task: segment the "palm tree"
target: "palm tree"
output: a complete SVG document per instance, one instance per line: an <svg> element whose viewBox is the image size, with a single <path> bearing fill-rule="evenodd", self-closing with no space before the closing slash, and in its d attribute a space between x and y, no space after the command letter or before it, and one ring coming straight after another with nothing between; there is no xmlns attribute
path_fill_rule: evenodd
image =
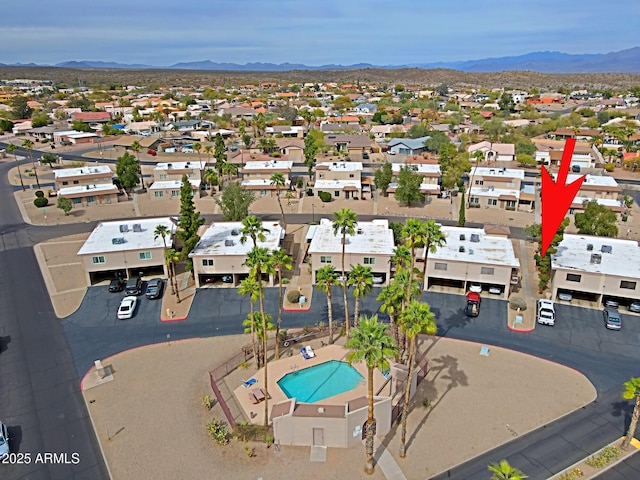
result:
<svg viewBox="0 0 640 480"><path fill-rule="evenodd" d="M15 145L11 143L9 143L6 148L7 152L12 155L14 155L14 157L18 171L19 176L21 185L23 191L25 191L25 187L23 181L22 174L21 176L20 166L18 162L17 155L14 154L18 147Z"/></svg>
<svg viewBox="0 0 640 480"><path fill-rule="evenodd" d="M264 307L262 272L267 269L270 262L270 255L267 248L255 246L247 255L244 265L248 266L256 278L259 285L258 293L260 312L263 324L262 332L267 332L267 318ZM268 335L265 334L262 340L263 350L264 381L265 399L265 414L264 425L268 426L268 374L267 370L268 362L267 345Z"/></svg>
<svg viewBox="0 0 640 480"><path fill-rule="evenodd" d="M354 314L354 326L356 326L357 328L360 303L360 299L368 295L373 290L373 275L371 267L358 264L351 268L348 276L347 283L349 286L354 287L353 294L355 299Z"/></svg>
<svg viewBox="0 0 640 480"><path fill-rule="evenodd" d="M197 152L199 160L199 163L201 163L201 157L200 153L202 149L202 144L199 142L195 142L193 145L193 150Z"/></svg>
<svg viewBox="0 0 640 480"><path fill-rule="evenodd" d="M342 208L342 209L334 213L333 230L334 235L342 234L341 276L342 275L341 279L343 290L343 296L345 315L345 325L347 338L349 338L349 320L347 300L347 286L345 268L345 254L347 239L347 234L354 235L357 222L357 214L351 209Z"/></svg>
<svg viewBox="0 0 640 480"><path fill-rule="evenodd" d="M328 320L329 328L329 343L333 344L333 319L332 312L331 289L334 286L339 284L338 275L333 265L326 265L317 270L316 275L316 288L324 292L327 297Z"/></svg>
<svg viewBox="0 0 640 480"><path fill-rule="evenodd" d="M373 373L376 368L383 370L389 369L389 359L394 358L397 352L391 337L386 331L386 325L378 321L377 314L369 318L363 316L360 320L358 326L353 329L352 336L347 341L345 345L350 351L347 355L348 364L364 361L367 369L368 407L368 417L365 426L365 451L366 455L365 472L369 474L374 474L373 440L375 419L374 412Z"/></svg>
<svg viewBox="0 0 640 480"><path fill-rule="evenodd" d="M400 316L400 325L404 334L408 337L409 341L408 375L406 381L402 417L402 428L401 432L400 457L404 458L406 455L406 429L409 410L409 405L410 393L414 369L416 346L416 337L421 333L429 335L435 335L437 331L434 314L430 310L429 304L420 302L416 300L412 300L407 306Z"/></svg>
<svg viewBox="0 0 640 480"><path fill-rule="evenodd" d="M621 397L626 400L635 400L634 408L629 426L624 440L621 446L623 450L627 449L631 441L634 436L639 416L640 416L640 377L632 378L623 384L624 390Z"/></svg>
<svg viewBox="0 0 640 480"><path fill-rule="evenodd" d="M164 249L166 252L167 248L166 238L171 235L171 232L169 228L165 225L160 224L155 227L154 234L154 240L157 240L157 238L161 237L163 241Z"/></svg>
<svg viewBox="0 0 640 480"><path fill-rule="evenodd" d="M142 146L138 140L134 140L136 141L133 141L130 147L133 152L135 153L138 160L139 162L139 153L142 149Z"/></svg>
<svg viewBox="0 0 640 480"><path fill-rule="evenodd" d="M488 470L492 473L491 480L523 480L529 477L523 473L510 465L507 460L501 460L503 461L493 463L488 466Z"/></svg>
<svg viewBox="0 0 640 480"><path fill-rule="evenodd" d="M269 233L269 230L263 226L262 220L254 215L249 215L242 220L242 227L240 230L241 235L240 240L241 244L244 244L248 238L251 238L254 248L257 248L257 240L264 242L266 239L265 233Z"/></svg>
<svg viewBox="0 0 640 480"><path fill-rule="evenodd" d="M411 250L407 247L403 245L397 245L394 250L394 254L389 261L394 264L395 264L397 272L407 268L407 267L411 262Z"/></svg>
<svg viewBox="0 0 640 480"><path fill-rule="evenodd" d="M282 223L284 229L286 230L286 223L285 216L283 208L281 201L281 190L286 187L287 181L283 173L277 172L270 177L270 181L271 185L274 185L277 191L277 199L279 207L281 211Z"/></svg>
<svg viewBox="0 0 640 480"><path fill-rule="evenodd" d="M208 163L211 163L212 154L213 152L213 147L210 145L206 145L203 150L207 154L208 158Z"/></svg>
<svg viewBox="0 0 640 480"><path fill-rule="evenodd" d="M223 175L227 175L229 176L229 180L231 179L231 175L237 175L238 171L238 165L235 164L231 162L224 162L222 165L222 171Z"/></svg>
<svg viewBox="0 0 640 480"><path fill-rule="evenodd" d="M255 342L254 338L256 337L260 340L258 353L254 350L255 359L261 357L263 353L262 349L265 342L261 341L265 338L264 331L264 323L262 320L261 312L250 312L245 319L242 324L244 328L244 334L251 333L252 337L252 342L255 350ZM266 316L266 325L267 331L272 330L275 328L272 322L272 316L268 314Z"/></svg>
<svg viewBox="0 0 640 480"><path fill-rule="evenodd" d="M180 303L179 290L177 284L175 269L175 263L179 261L181 258L180 252L176 251L176 250L172 248L165 251L165 261L168 267L169 275L169 281L171 286L172 294L177 296L177 303Z"/></svg>
<svg viewBox="0 0 640 480"><path fill-rule="evenodd" d="M279 299L278 308L278 315L276 325L276 327L275 359L279 360L279 343L283 303L283 283L282 278L283 270L291 270L293 267L293 259L288 255L284 249L278 249L273 252L270 257L272 270L276 272L278 276Z"/></svg>
<svg viewBox="0 0 640 480"><path fill-rule="evenodd" d="M32 163L34 174L35 176L38 189L40 189L39 179L37 173L37 167L34 161L32 153L34 145L34 143L29 139L25 139L22 143L22 147L28 150L30 159Z"/></svg>
<svg viewBox="0 0 640 480"><path fill-rule="evenodd" d="M380 303L380 311L387 314L389 316L392 333L396 346L399 350L398 322L395 320L401 311L404 295L404 290L400 282L395 279L392 282L382 288L376 299ZM395 361L399 361L398 356Z"/></svg>
<svg viewBox="0 0 640 480"><path fill-rule="evenodd" d="M259 294L258 291L260 287L254 275L250 274L249 276L240 282L239 287L237 291L240 296L249 296L250 317L254 319L254 304L258 299ZM256 348L254 324L252 321L251 326L252 350L256 364L256 368L260 368L260 357L257 352Z"/></svg>
<svg viewBox="0 0 640 480"><path fill-rule="evenodd" d="M423 289L426 289L427 285L427 262L429 253L435 253L437 249L443 247L446 243L446 238L441 229L441 225L430 219L425 222L424 227L423 241L424 245L424 262L422 274L423 282Z"/></svg>
<svg viewBox="0 0 640 480"><path fill-rule="evenodd" d="M215 182L217 184L218 176L215 170L211 168L207 168L204 172L203 177L204 181L209 185L210 189L210 195L213 196L214 192L213 188Z"/></svg>
<svg viewBox="0 0 640 480"><path fill-rule="evenodd" d="M402 228L401 233L402 236L405 240L405 245L411 250L411 258L409 272L409 281L407 287L405 304L409 303L411 299L411 295L410 286L412 285L415 272L415 250L417 246L423 244L424 242L426 231L425 223L419 219L408 219Z"/></svg>

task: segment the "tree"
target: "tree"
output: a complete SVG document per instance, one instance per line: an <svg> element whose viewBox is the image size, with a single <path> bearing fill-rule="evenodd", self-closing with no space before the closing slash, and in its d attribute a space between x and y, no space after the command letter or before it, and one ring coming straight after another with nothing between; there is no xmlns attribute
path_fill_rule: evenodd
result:
<svg viewBox="0 0 640 480"><path fill-rule="evenodd" d="M385 197L388 195L387 190L392 180L393 176L392 166L390 162L386 161L383 165L374 172L374 184L376 189L380 190Z"/></svg>
<svg viewBox="0 0 640 480"><path fill-rule="evenodd" d="M409 208L412 203L423 199L423 195L420 191L420 186L423 178L410 168L406 166L402 166L398 175L398 187L396 188L395 197L398 201L406 203Z"/></svg>
<svg viewBox="0 0 640 480"><path fill-rule="evenodd" d="M446 238L441 228L441 225L437 223L434 220L430 219L424 223L423 240L425 252L422 275L425 288L428 280L426 275L428 258L429 253L435 253L437 249L443 247L446 243ZM461 207L463 221L464 223L464 207Z"/></svg>
<svg viewBox="0 0 640 480"><path fill-rule="evenodd" d="M279 341L283 304L283 271L286 270L290 271L293 267L293 261L292 257L288 255L284 249L278 249L273 252L270 258L271 264L271 269L277 273L278 279L278 289L279 293L278 314L276 328L275 359L279 359Z"/></svg>
<svg viewBox="0 0 640 480"><path fill-rule="evenodd" d="M199 212L195 210L195 206L193 200L193 193L192 186L186 175L183 175L180 191L180 214L178 223L179 229L176 235L183 241L182 259L186 261L186 269L193 272L193 263L189 255L199 241L198 229L204 224L205 219L201 217Z"/></svg>
<svg viewBox="0 0 640 480"><path fill-rule="evenodd" d="M213 196L214 194L214 188L213 190L214 185L217 185L218 181L218 177L216 171L211 168L206 168L203 174L203 180L209 185L210 191L210 195Z"/></svg>
<svg viewBox="0 0 640 480"><path fill-rule="evenodd" d="M524 153L528 154L532 156L535 155L537 148L534 143L527 139L521 139L516 142L516 149L515 147L516 154L520 153Z"/></svg>
<svg viewBox="0 0 640 480"><path fill-rule="evenodd" d="M348 286L353 287L353 295L355 299L354 314L354 326L358 326L358 318L360 303L360 299L368 295L373 290L373 275L371 267L358 264L352 267L348 275L347 282Z"/></svg>
<svg viewBox="0 0 640 480"><path fill-rule="evenodd" d="M530 154L524 153L518 153L516 156L516 160L522 168L523 167L535 167L537 166L537 162L534 157L533 158Z"/></svg>
<svg viewBox="0 0 640 480"><path fill-rule="evenodd" d="M343 289L343 295L345 315L345 325L347 338L349 338L349 320L347 298L347 281L345 267L345 255L347 240L347 235L354 235L357 222L357 216L355 212L350 209L343 208L334 214L334 220L332 225L334 235L341 233L342 238L341 271L341 281Z"/></svg>
<svg viewBox="0 0 640 480"><path fill-rule="evenodd" d="M32 155L34 144L30 139L24 139L22 143L22 147L28 150L30 159L33 167L33 171L36 179L37 187L40 188L39 179L37 173L37 167L33 158L33 153Z"/></svg>
<svg viewBox="0 0 640 480"><path fill-rule="evenodd" d="M32 128L36 128L41 127L48 125L49 119L47 113L43 111L39 111L39 112L33 114L32 119L31 117L32 124Z"/></svg>
<svg viewBox="0 0 640 480"><path fill-rule="evenodd" d="M434 91L440 96L443 97L448 95L449 88L448 85L447 85L443 83L436 87Z"/></svg>
<svg viewBox="0 0 640 480"><path fill-rule="evenodd" d="M418 273L415 268L415 251L417 247L423 245L425 241L427 231L426 228L426 223L419 219L411 218L406 221L401 233L404 240L404 245L410 249L409 280L406 285L405 302L406 306L412 299L411 285L413 282L414 275Z"/></svg>
<svg viewBox="0 0 640 480"><path fill-rule="evenodd" d="M65 216L67 216L70 211L71 211L73 207L73 203L72 202L69 198L63 197L58 197L56 204L56 207L62 210L63 211Z"/></svg>
<svg viewBox="0 0 640 480"><path fill-rule="evenodd" d="M119 179L128 195L133 188L140 183L139 175L140 173L140 165L138 160L134 156L127 152L125 152L122 156L117 158L116 165L116 172Z"/></svg>
<svg viewBox="0 0 640 480"><path fill-rule="evenodd" d="M253 248L257 248L257 241L264 242L266 239L265 233L269 233L269 229L265 228L261 219L254 215L250 215L242 219L242 226L240 230L240 243L244 245L249 237L252 241Z"/></svg>
<svg viewBox="0 0 640 480"><path fill-rule="evenodd" d="M501 119L497 117L493 117L492 119L484 123L483 127L485 132L489 137L492 142L496 142L501 134L502 134L506 131L506 127Z"/></svg>
<svg viewBox="0 0 640 480"><path fill-rule="evenodd" d="M20 181L22 189L22 191L25 191L25 188L18 161L17 155L15 155L15 151L16 151L18 147L15 144L9 143L6 148L6 150L10 155L14 155L14 159L18 170L18 174Z"/></svg>
<svg viewBox="0 0 640 480"><path fill-rule="evenodd" d="M616 213L599 204L594 200L584 202L584 211L575 214L574 218L574 222L579 234L584 235L593 235L607 237L617 237L618 233L618 229L616 225Z"/></svg>
<svg viewBox="0 0 640 480"><path fill-rule="evenodd" d="M351 336L344 345L351 351L347 354L347 360L350 365L356 362L364 362L367 369L367 380L368 416L365 425L365 451L366 457L365 470L366 474L373 474L375 469L373 451L374 422L375 424L374 411L373 374L375 369L385 370L389 368L389 359L394 358L397 352L391 337L386 331L386 325L378 321L377 314L369 318L363 316L359 322L358 327L354 328Z"/></svg>
<svg viewBox="0 0 640 480"><path fill-rule="evenodd" d="M214 140L214 157L216 161L215 166L219 176L220 178L222 175L223 166L227 159L226 155L224 142L223 138L220 133L217 133Z"/></svg>
<svg viewBox="0 0 640 480"><path fill-rule="evenodd" d="M240 283L237 291L239 295L249 297L250 317L254 319L254 305L258 298L259 293L258 292L260 287L254 274L250 274L243 280ZM257 352L255 338L255 323L251 322L252 349L254 358L256 362L256 368L260 368L260 357Z"/></svg>
<svg viewBox="0 0 640 480"><path fill-rule="evenodd" d="M427 136L431 133L430 129L427 124L423 123L418 123L413 125L409 128L405 137L413 139Z"/></svg>
<svg viewBox="0 0 640 480"><path fill-rule="evenodd" d="M404 295L404 290L400 282L394 278L390 283L382 288L376 299L380 304L380 311L387 314L389 317L391 327L396 348L398 348L398 323L396 319L401 312ZM399 361L398 357L395 361Z"/></svg>
<svg viewBox="0 0 640 480"><path fill-rule="evenodd" d="M502 461L494 463L488 466L488 470L492 473L491 480L523 480L529 477L519 470L511 466L506 460L502 460Z"/></svg>
<svg viewBox="0 0 640 480"><path fill-rule="evenodd" d="M134 140L136 141L133 141L130 147L133 152L135 153L136 157L138 160L139 162L139 153L142 149L143 148L139 141L138 140Z"/></svg>
<svg viewBox="0 0 640 480"><path fill-rule="evenodd" d="M458 223L457 221L457 226L462 227L464 227L466 222L466 214L465 210L466 208L466 204L464 200L464 198L462 198L460 202L459 212Z"/></svg>
<svg viewBox="0 0 640 480"><path fill-rule="evenodd" d="M57 163L58 159L58 158L55 154L48 152L42 155L39 160L41 164L48 164L51 169L53 164Z"/></svg>
<svg viewBox="0 0 640 480"><path fill-rule="evenodd" d="M310 130L304 140L304 147L303 151L305 159L305 162L304 162L308 169L308 173L310 178L312 177L315 160L316 156L320 149L320 147L318 144L317 136L310 133L314 130Z"/></svg>
<svg viewBox="0 0 640 480"><path fill-rule="evenodd" d="M172 295L176 295L177 302L180 303L179 291L177 283L175 265L180 259L180 253L172 248L165 251L165 262L168 268L169 276L169 282L171 287L171 291Z"/></svg>
<svg viewBox="0 0 640 480"><path fill-rule="evenodd" d="M407 306L400 316L400 327L409 341L408 373L405 386L404 398L402 414L402 425L400 450L399 454L402 459L406 456L406 428L409 409L409 404L412 379L414 370L416 347L416 339L419 334L435 335L437 331L437 327L435 321L435 317L428 303L423 303L417 300L412 300Z"/></svg>
<svg viewBox="0 0 640 480"><path fill-rule="evenodd" d="M286 221L284 212L283 207L281 201L281 192L287 185L287 180L284 175L284 174L280 172L276 172L271 175L270 180L271 185L275 186L277 193L277 199L281 214L283 228L284 228L286 232Z"/></svg>
<svg viewBox="0 0 640 480"><path fill-rule="evenodd" d="M272 322L272 317L270 314L266 314L266 322L263 322L262 312L258 312L252 311L246 317L242 324L244 327L244 334L250 333L252 337L252 345L255 350L255 337L259 340L258 344L259 348L253 352L256 358L264 358L264 353L263 349L265 344L264 339L268 337L268 332L274 329L275 327ZM264 329L266 323L266 330Z"/></svg>
<svg viewBox="0 0 640 480"><path fill-rule="evenodd" d="M502 111L507 115L514 111L515 103L514 103L512 95L508 93L503 93L500 97L498 101L499 106L501 111Z"/></svg>
<svg viewBox="0 0 640 480"><path fill-rule="evenodd" d="M248 215L249 207L253 203L255 196L252 191L243 189L239 182L232 182L222 192L221 198L216 200L222 212L224 221L240 221Z"/></svg>
<svg viewBox="0 0 640 480"><path fill-rule="evenodd" d="M21 95L15 95L11 100L10 104L12 108L11 116L15 119L27 119L31 117L33 110L28 106L28 102L27 98Z"/></svg>
<svg viewBox="0 0 640 480"><path fill-rule="evenodd" d="M74 130L81 132L92 132L93 130L90 125L80 120L73 120L71 123L71 128Z"/></svg>
<svg viewBox="0 0 640 480"><path fill-rule="evenodd" d="M635 400L634 408L631 416L631 420L624 440L621 446L622 450L626 450L634 436L636 430L638 419L640 415L640 377L634 377L623 383L624 389L622 393L622 398L626 400Z"/></svg>
<svg viewBox="0 0 640 480"><path fill-rule="evenodd" d="M199 162L201 162L201 157L200 153L202 149L202 144L199 142L195 142L193 145L193 149L198 155Z"/></svg>
<svg viewBox="0 0 640 480"><path fill-rule="evenodd" d="M171 236L171 232L169 228L165 225L161 224L159 224L155 227L154 232L154 241L158 238L162 238L164 251L166 252L167 248L167 244L166 239Z"/></svg>
<svg viewBox="0 0 640 480"><path fill-rule="evenodd" d="M14 127L14 123L9 120L2 118L0 118L0 132L7 132L12 131L13 127Z"/></svg>
<svg viewBox="0 0 640 480"><path fill-rule="evenodd" d="M316 288L324 292L327 297L327 307L329 330L329 343L333 344L333 326L332 303L332 296L331 291L333 286L339 285L338 275L333 265L326 265L317 270L316 275Z"/></svg>
<svg viewBox="0 0 640 480"><path fill-rule="evenodd" d="M445 133L438 131L429 131L429 138L424 141L424 145L426 150L431 153L438 153L442 145L446 145L451 144L449 137Z"/></svg>

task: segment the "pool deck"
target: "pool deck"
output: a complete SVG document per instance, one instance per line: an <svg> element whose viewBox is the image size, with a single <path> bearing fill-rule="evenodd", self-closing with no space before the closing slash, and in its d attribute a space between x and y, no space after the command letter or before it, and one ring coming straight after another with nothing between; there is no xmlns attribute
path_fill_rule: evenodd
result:
<svg viewBox="0 0 640 480"><path fill-rule="evenodd" d="M319 348L314 348L315 357L304 359L299 352L299 347L290 351L294 354L275 361L270 361L268 367L269 381L267 387L269 398L269 411L275 404L289 400L277 383L286 374L333 360L345 361L348 350L341 346L336 344L323 346ZM258 381L248 388L240 385L233 392L239 405L242 409L247 421L256 424L264 424L264 405L261 400L257 405L251 397L253 389L264 389L264 369L260 368L251 376ZM350 400L367 395L367 387L366 383L367 371L365 363L356 363L352 365L365 379L356 388L315 403L314 405L343 405ZM387 379L377 369L374 373L374 392L377 392ZM390 393L382 391L382 395ZM301 348L307 344L300 344Z"/></svg>

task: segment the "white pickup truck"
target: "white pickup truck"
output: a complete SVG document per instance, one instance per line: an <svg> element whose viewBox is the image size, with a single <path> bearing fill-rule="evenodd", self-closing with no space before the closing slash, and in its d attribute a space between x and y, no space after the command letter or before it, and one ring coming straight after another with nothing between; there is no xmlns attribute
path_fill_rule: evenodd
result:
<svg viewBox="0 0 640 480"><path fill-rule="evenodd" d="M536 304L536 317L537 323L545 325L549 325L553 326L555 323L555 315L554 302L550 300L544 299L539 299Z"/></svg>

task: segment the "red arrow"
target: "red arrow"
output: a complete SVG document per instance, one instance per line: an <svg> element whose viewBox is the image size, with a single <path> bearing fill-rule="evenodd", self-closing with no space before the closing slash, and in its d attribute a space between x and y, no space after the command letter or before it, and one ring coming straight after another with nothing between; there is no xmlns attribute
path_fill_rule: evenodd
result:
<svg viewBox="0 0 640 480"><path fill-rule="evenodd" d="M566 141L556 182L555 183L546 168L542 167L542 247L541 252L543 257L551 243L585 178L585 174L570 184L566 184L567 177L576 142L575 139L567 139Z"/></svg>

